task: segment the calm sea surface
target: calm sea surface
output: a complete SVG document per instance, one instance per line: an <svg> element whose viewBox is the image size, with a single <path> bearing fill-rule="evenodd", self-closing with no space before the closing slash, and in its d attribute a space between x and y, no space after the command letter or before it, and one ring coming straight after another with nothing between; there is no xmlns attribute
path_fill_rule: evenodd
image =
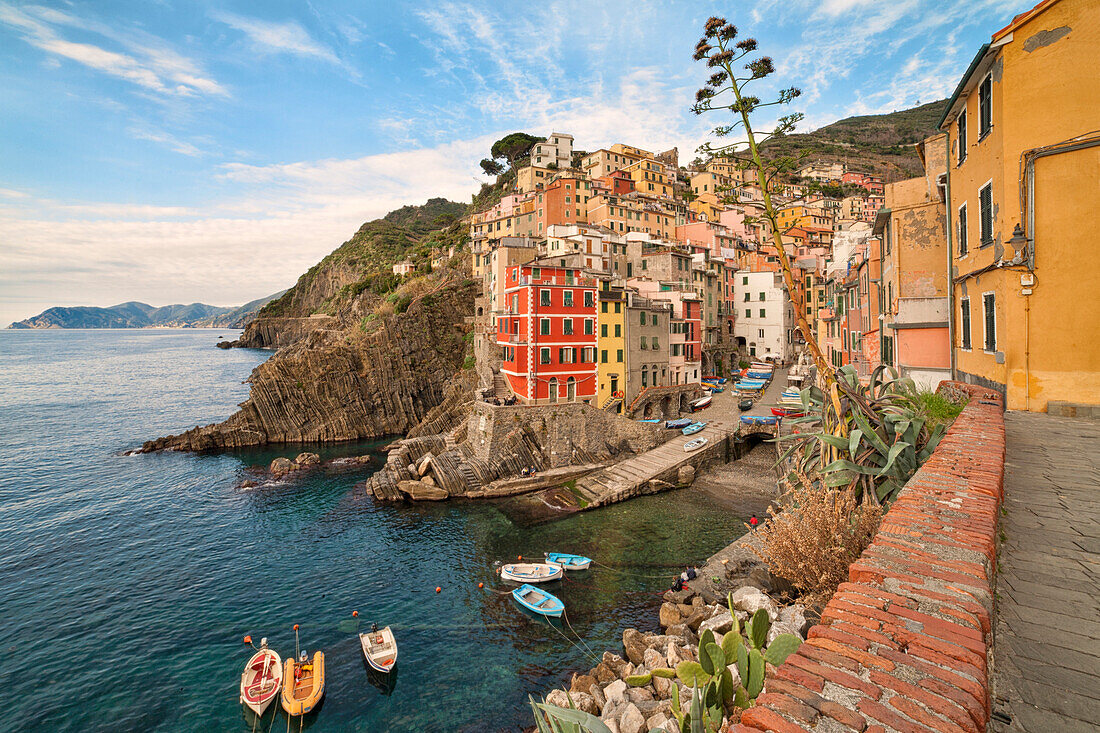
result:
<svg viewBox="0 0 1100 733"><path fill-rule="evenodd" d="M170 453L127 457L122 453L153 437L223 419L247 396L246 377L269 353L212 348L218 336L237 337L232 331L4 331L0 333L0 630L5 727L26 730L287 731L282 712L257 721L245 716L238 701L239 674L250 653L242 635L265 636L281 655L294 653L293 623L300 623L303 646L327 652L327 695L319 711L304 720L313 731L515 731L531 722L526 695L540 694L593 664L568 628L558 629L522 612L493 573L493 562L555 550L588 554L607 566L576 574L550 588L564 600L574 629L596 652L619 648L622 627L655 628L659 594L668 585L674 563L703 559L742 533L741 518L713 510L705 497L684 491L644 498L553 522L524 527L511 520L505 506L465 502L394 506L377 504L352 488L367 475L323 468L295 481L239 490L251 467L300 450L299 446L210 455ZM400 641L398 671L389 681L368 678L350 613L356 609L366 624L375 619L393 625ZM324 459L378 451L379 442L321 450Z"/></svg>

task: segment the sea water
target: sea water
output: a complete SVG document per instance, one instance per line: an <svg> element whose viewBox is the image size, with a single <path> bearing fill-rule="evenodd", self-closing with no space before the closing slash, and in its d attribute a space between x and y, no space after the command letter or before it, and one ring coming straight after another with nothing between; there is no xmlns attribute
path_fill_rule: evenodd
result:
<svg viewBox="0 0 1100 733"><path fill-rule="evenodd" d="M238 486L271 460L309 449L331 458L374 453L377 467L385 441L326 447L285 446L212 454L124 455L147 439L224 419L249 393L243 381L271 352L213 348L218 337L236 338L230 330L5 331L0 331L0 639L6 727L23 730L78 731L285 731L289 722L273 709L259 722L246 715L238 701L240 673L251 652L242 637L265 638L284 657L295 652L294 624L300 624L301 648L326 652L327 682L323 705L300 723L315 731L516 731L533 723L527 702L596 664L587 650L621 652L621 632L628 625L655 632L660 596L681 563L701 561L742 533L742 521L692 491L670 492L526 527L511 518L507 504L461 501L411 505L381 504L355 488L374 468L346 471L329 464L294 479L243 489ZM589 555L601 563L547 586L565 602L570 626L551 625L521 610L494 571L499 562L540 557L547 550ZM396 676L369 675L360 650L353 610L366 631L371 621L394 626L400 649Z"/></svg>

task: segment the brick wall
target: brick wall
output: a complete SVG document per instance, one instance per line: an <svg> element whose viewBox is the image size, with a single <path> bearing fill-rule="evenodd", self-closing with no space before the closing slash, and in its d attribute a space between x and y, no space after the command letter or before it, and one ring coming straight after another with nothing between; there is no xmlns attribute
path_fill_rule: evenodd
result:
<svg viewBox="0 0 1100 733"><path fill-rule="evenodd" d="M850 568L849 577L824 609L820 624L810 628L807 641L767 681L766 690L732 730L741 733L803 731L985 731L990 712L989 668L992 650L991 622L998 514L1003 492L1005 437L1001 394L968 384L944 382L941 391L967 394L971 399L932 456L897 497L870 546Z"/></svg>

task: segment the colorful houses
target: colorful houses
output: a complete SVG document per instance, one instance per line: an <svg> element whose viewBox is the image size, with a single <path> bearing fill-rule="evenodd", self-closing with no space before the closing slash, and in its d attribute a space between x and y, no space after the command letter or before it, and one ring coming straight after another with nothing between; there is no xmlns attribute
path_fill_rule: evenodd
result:
<svg viewBox="0 0 1100 733"><path fill-rule="evenodd" d="M953 284L950 295L953 318L952 369L959 378L1004 392L1008 409L1073 413L1077 405L1100 405L1100 342L1095 337L1100 314L1096 285L1100 280L1100 259L1096 255L1090 223L1100 201L1100 135L1097 124L1100 96L1096 67L1097 38L1100 31L1100 5L1093 0L1046 0L1011 21L980 48L949 101L938 126L947 134L944 153L950 157L946 179Z"/></svg>

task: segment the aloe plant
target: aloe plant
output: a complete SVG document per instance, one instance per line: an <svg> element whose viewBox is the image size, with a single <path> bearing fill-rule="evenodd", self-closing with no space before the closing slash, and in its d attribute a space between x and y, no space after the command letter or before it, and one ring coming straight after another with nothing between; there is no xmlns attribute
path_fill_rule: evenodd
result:
<svg viewBox="0 0 1100 733"><path fill-rule="evenodd" d="M862 384L853 368L847 365L837 369L836 401L814 386L801 391L804 415L791 423L818 426L818 431L788 435L778 439L795 441L780 461L791 461L787 467L792 478L799 473L823 481L825 486L851 490L862 500L883 504L891 502L904 485L930 456L947 431L944 423L925 420L918 392L911 379L900 378L892 367L881 365L872 372L867 384Z"/></svg>

